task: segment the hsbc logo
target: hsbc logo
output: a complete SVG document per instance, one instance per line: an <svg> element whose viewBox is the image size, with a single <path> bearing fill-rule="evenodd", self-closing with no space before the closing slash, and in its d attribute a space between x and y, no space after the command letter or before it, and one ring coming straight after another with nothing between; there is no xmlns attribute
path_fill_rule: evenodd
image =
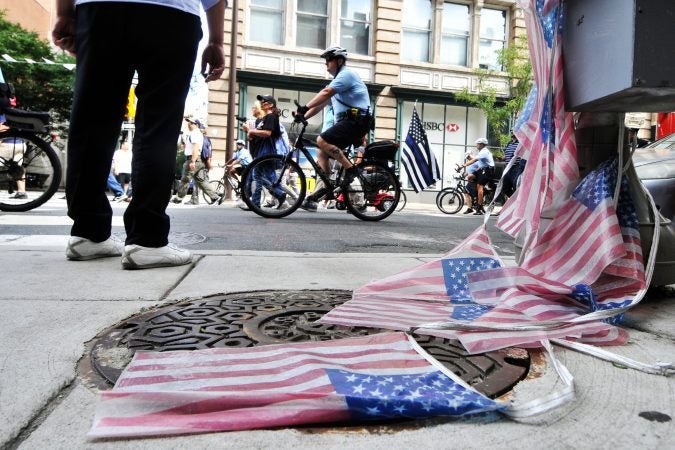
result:
<svg viewBox="0 0 675 450"><path fill-rule="evenodd" d="M446 130L449 132L455 132L459 131L460 127L458 124L452 123L447 125L443 123L439 122L428 122L424 121L423 126L425 131L441 131Z"/></svg>

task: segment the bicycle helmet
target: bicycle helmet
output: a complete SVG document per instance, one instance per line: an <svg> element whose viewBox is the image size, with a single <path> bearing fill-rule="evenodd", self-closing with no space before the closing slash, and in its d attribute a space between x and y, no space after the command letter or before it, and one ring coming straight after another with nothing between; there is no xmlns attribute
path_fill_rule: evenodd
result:
<svg viewBox="0 0 675 450"><path fill-rule="evenodd" d="M480 138L476 140L475 143L477 145L479 144L488 145L488 140L485 138Z"/></svg>
<svg viewBox="0 0 675 450"><path fill-rule="evenodd" d="M324 59L329 59L327 60L333 59L337 57L341 57L346 60L348 57L348 52L345 48L337 46L333 46L328 48L322 53L320 57Z"/></svg>

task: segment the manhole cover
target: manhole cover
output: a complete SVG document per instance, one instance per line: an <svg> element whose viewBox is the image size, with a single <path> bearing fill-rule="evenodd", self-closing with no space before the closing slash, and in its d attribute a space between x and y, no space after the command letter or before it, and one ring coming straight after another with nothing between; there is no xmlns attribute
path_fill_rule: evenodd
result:
<svg viewBox="0 0 675 450"><path fill-rule="evenodd" d="M170 242L176 245L181 246L186 246L198 244L204 242L207 238L203 235L187 232L170 232L168 237ZM123 241L126 239L126 233L122 231L123 232L113 232L112 234L120 240Z"/></svg>
<svg viewBox="0 0 675 450"><path fill-rule="evenodd" d="M110 388L130 361L136 350L166 351L171 350L192 350L219 347L248 347L275 343L330 340L381 332L385 330L320 324L315 323L320 317L351 298L351 291L260 291L219 295L187 301L146 312L133 317L106 331L92 342L89 361L85 361L81 370L86 379L101 388ZM477 390L493 398L509 391L516 383L527 375L531 357L527 351L515 348L469 356L458 341L418 335L416 339L424 349Z"/></svg>

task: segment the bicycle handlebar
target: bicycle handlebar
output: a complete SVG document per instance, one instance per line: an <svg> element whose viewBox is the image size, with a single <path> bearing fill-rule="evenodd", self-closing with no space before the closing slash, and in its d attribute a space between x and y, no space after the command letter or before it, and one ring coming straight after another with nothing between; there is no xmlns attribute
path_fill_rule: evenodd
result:
<svg viewBox="0 0 675 450"><path fill-rule="evenodd" d="M303 114L297 115L297 111L291 113L293 117L296 122L301 123L306 127L308 123ZM294 103L298 109L303 107L302 106L298 101L294 99ZM303 130L304 132L304 127Z"/></svg>

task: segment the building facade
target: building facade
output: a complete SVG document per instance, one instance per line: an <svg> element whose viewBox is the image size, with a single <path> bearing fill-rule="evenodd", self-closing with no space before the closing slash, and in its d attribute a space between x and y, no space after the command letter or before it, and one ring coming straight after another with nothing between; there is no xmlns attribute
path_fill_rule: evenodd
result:
<svg viewBox="0 0 675 450"><path fill-rule="evenodd" d="M350 50L348 65L357 71L368 87L377 124L370 139L405 140L414 104L425 128L432 148L443 170L443 179L421 196L436 196L434 191L451 184L455 164L462 161L465 151L474 147L474 140L487 134L487 123L482 111L457 102L454 94L466 87L472 92L477 92L479 81L474 69L483 68L495 71L488 81L504 99L510 96L509 82L497 60L497 51L511 44L516 36L525 33L522 13L512 0L238 0L238 20L235 97L238 116L250 116L251 106L258 94L274 94L282 111L281 120L287 127L291 125L295 101L304 104L331 80L319 55L327 46L340 45ZM209 125L223 160L228 120L227 109L229 80L226 78L210 85L209 104ZM316 136L323 120L320 115L311 119L309 129ZM232 30L232 8L228 8L225 29ZM404 189L408 186L405 172L400 176ZM232 34L226 30L226 49ZM240 131L234 137L243 137Z"/></svg>

